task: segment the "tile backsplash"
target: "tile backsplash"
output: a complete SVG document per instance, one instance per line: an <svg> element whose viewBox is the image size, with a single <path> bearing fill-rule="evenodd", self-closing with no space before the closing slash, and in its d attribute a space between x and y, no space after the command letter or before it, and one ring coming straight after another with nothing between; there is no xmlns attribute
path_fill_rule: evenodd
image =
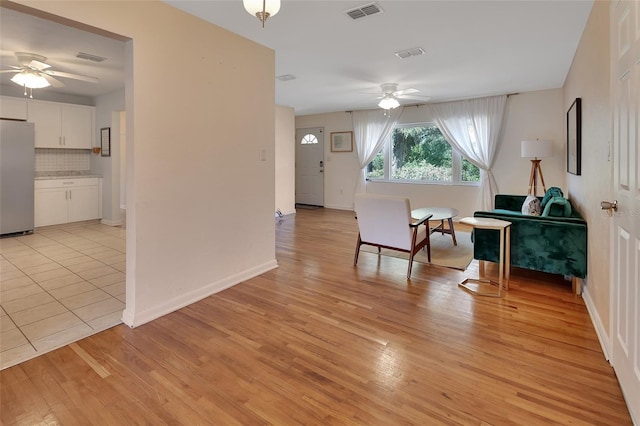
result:
<svg viewBox="0 0 640 426"><path fill-rule="evenodd" d="M90 167L90 159L91 151L83 149L67 149L45 148L35 148L35 172L80 171L89 171Z"/></svg>

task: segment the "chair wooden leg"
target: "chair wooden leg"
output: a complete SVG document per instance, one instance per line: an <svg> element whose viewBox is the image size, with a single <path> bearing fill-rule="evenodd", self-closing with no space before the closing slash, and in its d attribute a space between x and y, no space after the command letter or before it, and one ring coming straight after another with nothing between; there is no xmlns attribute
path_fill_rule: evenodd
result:
<svg viewBox="0 0 640 426"><path fill-rule="evenodd" d="M408 268L407 273L407 279L409 279L411 278L411 274L413 262L413 260L415 252L413 248L412 249L411 251L410 251Z"/></svg>

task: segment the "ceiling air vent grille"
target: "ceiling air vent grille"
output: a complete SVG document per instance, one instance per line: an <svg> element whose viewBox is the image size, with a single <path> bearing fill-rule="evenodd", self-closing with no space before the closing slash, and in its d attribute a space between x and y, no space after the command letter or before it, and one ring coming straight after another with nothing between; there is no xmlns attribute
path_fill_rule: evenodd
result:
<svg viewBox="0 0 640 426"><path fill-rule="evenodd" d="M414 48L396 52L394 53L397 57L401 59L405 59L413 56L417 56L425 54L425 52L423 48L417 47L418 48Z"/></svg>
<svg viewBox="0 0 640 426"><path fill-rule="evenodd" d="M371 3L346 11L345 13L354 20L383 12L383 10L375 3Z"/></svg>
<svg viewBox="0 0 640 426"><path fill-rule="evenodd" d="M288 81L296 79L296 78L294 75L290 74L283 74L285 75L276 76L276 80L277 79L284 82L284 81Z"/></svg>
<svg viewBox="0 0 640 426"><path fill-rule="evenodd" d="M78 58L95 62L102 62L106 60L107 58L102 57L82 52L80 52L75 56Z"/></svg>

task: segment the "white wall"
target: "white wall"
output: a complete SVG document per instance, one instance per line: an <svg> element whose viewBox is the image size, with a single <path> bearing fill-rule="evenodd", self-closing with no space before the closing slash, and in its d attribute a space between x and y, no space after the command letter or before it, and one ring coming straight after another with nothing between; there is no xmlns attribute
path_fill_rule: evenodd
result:
<svg viewBox="0 0 640 426"><path fill-rule="evenodd" d="M126 74L127 151L127 302L123 320L131 326L139 325L275 267L274 174L275 60L273 51L157 1L133 2L21 1L20 3L129 38L125 48L128 59ZM182 84L186 69L175 64L188 64L189 81L197 85ZM266 150L266 161L259 161L259 151ZM212 99L225 99L223 104Z"/></svg>
<svg viewBox="0 0 640 426"><path fill-rule="evenodd" d="M111 127L111 142L110 146L111 156L91 155L91 168L92 172L101 174L103 178L102 199L102 222L112 226L122 224L120 212L120 167L125 165L120 165L120 133L119 120L113 120L113 113L125 110L125 88L95 98L96 113L96 125L95 146L100 146L100 128Z"/></svg>
<svg viewBox="0 0 640 426"><path fill-rule="evenodd" d="M610 1L595 1L593 7L564 86L563 99L563 107L566 112L576 97L582 98L582 176L567 174L568 191L573 203L588 222L588 264L583 297L586 302L601 340L606 346L609 341L610 320L609 316L610 308L609 256L610 240L609 228L610 222L608 215L600 209L600 202L611 198L611 164L609 160L609 145L611 136L609 14Z"/></svg>
<svg viewBox="0 0 640 426"><path fill-rule="evenodd" d="M527 194L531 167L530 158L521 158L521 140L527 140L545 139L553 141L553 157L543 158L540 163L547 188L554 186L561 188L566 196L566 148L564 132L564 116L562 101L562 89L556 89L522 93L509 97L501 148L497 153L494 165L494 175L498 184L500 193L509 194ZM542 186L538 180L538 195L543 195Z"/></svg>
<svg viewBox="0 0 640 426"><path fill-rule="evenodd" d="M330 133L335 132L351 131L353 128L351 114L347 112L337 112L331 113L301 116L295 118L295 129L319 127L324 127L324 186L325 190L324 199L326 208L353 210L353 196L355 192L356 180L358 173L358 160L355 152L330 152Z"/></svg>
<svg viewBox="0 0 640 426"><path fill-rule="evenodd" d="M295 113L293 108L281 106L276 106L275 129L275 209L279 209L284 215L288 214L295 213Z"/></svg>
<svg viewBox="0 0 640 426"><path fill-rule="evenodd" d="M513 194L527 194L531 164L529 159L520 157L520 140L532 138L551 139L554 143L554 157L543 159L542 166L547 187L558 186L565 190L564 141L563 132L562 89L540 91L523 93L509 97L503 130L501 146L497 154L494 166L494 172L500 193ZM329 139L330 132L352 130L351 114L346 112L330 113L296 117L296 128L317 127L325 127L325 207L344 209L352 209L356 182L359 175L359 167L356 153L330 153ZM367 182L367 192L404 195L410 198L412 207L423 206L447 206L460 210L460 217L473 215L478 207L478 190L477 186L461 185L414 184ZM427 115L425 107L405 107L399 121L401 124L430 122L431 118Z"/></svg>

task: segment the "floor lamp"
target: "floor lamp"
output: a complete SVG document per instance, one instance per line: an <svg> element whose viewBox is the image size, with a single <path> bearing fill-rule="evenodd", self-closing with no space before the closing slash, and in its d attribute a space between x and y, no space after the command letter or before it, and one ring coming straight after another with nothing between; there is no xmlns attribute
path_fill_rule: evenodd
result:
<svg viewBox="0 0 640 426"><path fill-rule="evenodd" d="M546 188L540 164L541 160L538 158L550 157L552 154L552 141L548 140L523 140L521 143L521 158L533 158L531 161L531 169L528 193L537 197L537 179L539 174L542 185L543 191L546 192Z"/></svg>

